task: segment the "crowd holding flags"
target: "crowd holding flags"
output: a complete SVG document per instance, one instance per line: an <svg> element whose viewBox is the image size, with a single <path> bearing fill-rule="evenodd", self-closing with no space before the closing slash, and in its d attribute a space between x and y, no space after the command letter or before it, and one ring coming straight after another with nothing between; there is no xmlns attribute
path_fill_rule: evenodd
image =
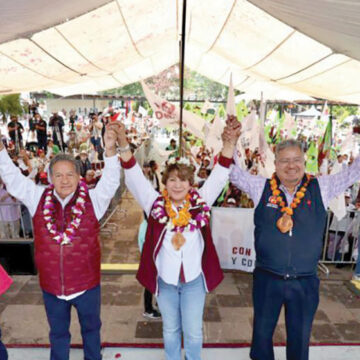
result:
<svg viewBox="0 0 360 360"><path fill-rule="evenodd" d="M222 147L221 134L225 124L226 115L235 115L242 124L242 133L237 145L234 157L236 163L243 168L247 167L247 156L249 152L258 154L258 162L256 172L266 177L270 177L274 171L274 159L273 146L280 141L289 138L298 138L306 143L306 169L310 174L329 173L329 164L330 150L334 147L333 128L332 118L329 114L327 102L325 102L321 115L314 107L307 111L317 113L319 117L300 118L304 112L293 115L284 109L278 110L275 106L266 112L266 101L262 95L258 110L252 102L250 109L246 109L245 104L240 103L236 104L234 90L232 73L230 74L228 95L226 109L221 105L216 108L208 100L204 102L203 106L192 111L184 110L184 128L197 138L202 140L205 146L212 151L215 156ZM167 101L156 95L142 82L145 95L154 112L154 116L158 119L161 127L178 127L179 111L178 106ZM351 130L338 149L339 153L354 152L356 146ZM208 109L213 109L209 120ZM339 209L339 205L334 205L334 210Z"/></svg>

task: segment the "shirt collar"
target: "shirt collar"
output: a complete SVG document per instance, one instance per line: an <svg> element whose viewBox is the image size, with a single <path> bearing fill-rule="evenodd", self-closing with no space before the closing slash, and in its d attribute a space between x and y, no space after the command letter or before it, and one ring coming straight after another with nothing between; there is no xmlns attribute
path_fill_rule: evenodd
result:
<svg viewBox="0 0 360 360"><path fill-rule="evenodd" d="M73 192L70 194L64 199L61 198L58 194L54 188L54 194L56 198L57 198L60 203L63 209L66 205L67 205L73 196L75 192Z"/></svg>

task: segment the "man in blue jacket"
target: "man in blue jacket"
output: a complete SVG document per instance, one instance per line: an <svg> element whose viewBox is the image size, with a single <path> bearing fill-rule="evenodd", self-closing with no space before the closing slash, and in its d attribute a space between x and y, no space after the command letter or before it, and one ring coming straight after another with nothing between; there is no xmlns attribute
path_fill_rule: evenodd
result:
<svg viewBox="0 0 360 360"><path fill-rule="evenodd" d="M232 183L250 195L254 202L255 210L254 218L255 232L256 265L253 280L253 297L254 313L253 336L250 357L254 360L274 360L272 338L282 307L284 306L287 337L287 346L286 351L288 360L308 360L309 344L313 319L319 303L319 280L317 276L317 264L321 254L328 206L330 200L343 192L360 178L360 157L357 158L351 166L336 174L314 178L305 174L305 160L302 144L294 140L286 140L276 145L275 156L275 172L271 179L251 175L238 166L234 167L230 177Z"/></svg>

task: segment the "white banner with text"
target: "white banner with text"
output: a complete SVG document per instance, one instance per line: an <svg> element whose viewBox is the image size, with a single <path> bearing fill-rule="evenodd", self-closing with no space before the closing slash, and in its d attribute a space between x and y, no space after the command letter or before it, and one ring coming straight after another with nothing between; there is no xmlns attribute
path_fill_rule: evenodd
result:
<svg viewBox="0 0 360 360"><path fill-rule="evenodd" d="M224 269L240 270L248 272L252 272L255 266L254 230L254 224L253 220L254 214L254 209L240 208L228 208L212 207L211 226L213 239L220 261L221 267Z"/></svg>

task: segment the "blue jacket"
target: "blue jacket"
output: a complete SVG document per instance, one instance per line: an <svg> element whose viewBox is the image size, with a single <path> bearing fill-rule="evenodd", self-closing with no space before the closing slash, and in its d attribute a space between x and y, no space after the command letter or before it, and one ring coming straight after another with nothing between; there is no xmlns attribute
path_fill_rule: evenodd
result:
<svg viewBox="0 0 360 360"><path fill-rule="evenodd" d="M255 214L254 218L255 226L256 267L287 277L307 276L315 274L317 269L317 264L321 254L327 213L323 204L319 185L317 180L313 178L310 182L303 198L297 208L295 209L292 217L294 224L291 237L288 233L283 234L276 226L276 222L282 215L280 208L273 200L270 185L270 180L266 181L263 193L259 203L255 210ZM285 193L281 192L282 198L286 201ZM304 175L302 183L307 179Z"/></svg>

